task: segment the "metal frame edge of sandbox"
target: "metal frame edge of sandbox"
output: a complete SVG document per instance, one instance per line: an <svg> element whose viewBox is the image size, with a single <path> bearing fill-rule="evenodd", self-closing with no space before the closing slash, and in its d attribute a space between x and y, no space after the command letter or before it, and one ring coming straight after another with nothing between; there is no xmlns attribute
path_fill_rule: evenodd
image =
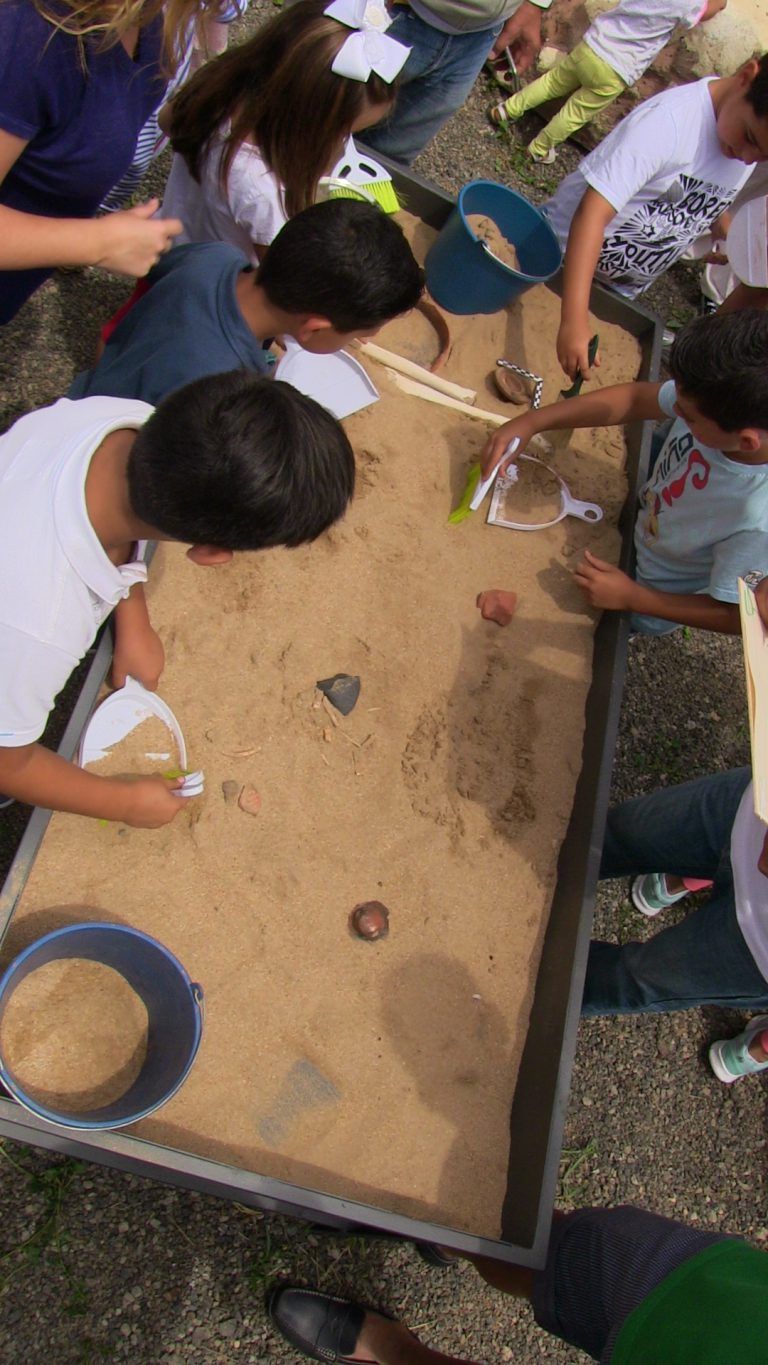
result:
<svg viewBox="0 0 768 1365"><path fill-rule="evenodd" d="M502 1239L480 1237L271 1178L115 1131L84 1134L36 1119L10 1098L0 1098L0 1136L262 1209L323 1223L342 1232L365 1226L405 1239L433 1242L531 1267L544 1265L555 1194L603 836L626 665L627 625L620 613L605 614L595 634L592 682L587 700L582 762L570 822L559 858L557 880L539 968L529 1027L511 1110L507 1193L502 1209ZM642 378L653 379L659 372L662 325L656 316L596 286L591 301L594 314L619 323L639 339L643 353ZM51 813L38 809L31 816L0 894L0 937L5 934L43 838ZM401 202L430 225L439 227L456 201L440 188L380 158L390 168ZM104 632L58 750L71 758L111 661L111 636ZM634 491L648 463L650 425L640 431L628 431L628 470L630 493L619 524L623 538L621 567L631 568Z"/></svg>

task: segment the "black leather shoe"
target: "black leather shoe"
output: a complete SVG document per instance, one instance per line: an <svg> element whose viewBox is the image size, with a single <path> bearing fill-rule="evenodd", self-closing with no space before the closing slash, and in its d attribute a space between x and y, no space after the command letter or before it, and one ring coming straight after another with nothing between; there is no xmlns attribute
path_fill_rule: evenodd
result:
<svg viewBox="0 0 768 1365"><path fill-rule="evenodd" d="M445 1253L438 1245L424 1242L414 1242L415 1248L422 1260L432 1267L442 1269L455 1268L459 1262L460 1257Z"/></svg>
<svg viewBox="0 0 768 1365"><path fill-rule="evenodd" d="M314 1291L286 1286L279 1286L270 1292L267 1308L271 1321L287 1341L307 1356L315 1360L330 1362L348 1362L354 1352L367 1310L363 1306Z"/></svg>

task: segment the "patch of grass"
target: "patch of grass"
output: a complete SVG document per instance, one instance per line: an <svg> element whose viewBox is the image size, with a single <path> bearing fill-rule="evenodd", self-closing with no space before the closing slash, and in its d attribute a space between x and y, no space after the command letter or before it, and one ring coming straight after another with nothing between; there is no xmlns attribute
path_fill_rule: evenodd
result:
<svg viewBox="0 0 768 1365"><path fill-rule="evenodd" d="M585 1163L597 1153L598 1147L596 1138L590 1138L583 1147L564 1148L561 1154L558 1181L557 1204L565 1203L575 1206L582 1204L586 1198L587 1186Z"/></svg>
<svg viewBox="0 0 768 1365"><path fill-rule="evenodd" d="M265 1220L263 1226L263 1238L247 1270L247 1281L252 1291L261 1297L272 1280L286 1273L292 1268L285 1254L286 1248L282 1238L275 1237L271 1220Z"/></svg>
<svg viewBox="0 0 768 1365"><path fill-rule="evenodd" d="M80 1344L80 1353L78 1357L77 1365L96 1365L96 1362L107 1360L114 1358L114 1350L108 1343L101 1343L85 1337Z"/></svg>
<svg viewBox="0 0 768 1365"><path fill-rule="evenodd" d="M656 778L665 776L675 781L683 781L686 775L686 763L681 740L675 736L661 736L651 745L636 750L633 761L637 772Z"/></svg>
<svg viewBox="0 0 768 1365"><path fill-rule="evenodd" d="M71 1317L80 1316L87 1312L88 1297L85 1285L73 1273L65 1257L66 1234L63 1224L64 1205L73 1183L86 1168L84 1163L68 1158L36 1171L31 1170L12 1156L5 1142L0 1141L0 1157L22 1177L29 1192L41 1197L42 1205L40 1215L30 1233L20 1241L0 1255L0 1292L4 1291L13 1279L27 1267L40 1265L48 1254L53 1264L65 1275L70 1295L63 1306L64 1314Z"/></svg>
<svg viewBox="0 0 768 1365"><path fill-rule="evenodd" d="M691 305L682 305L672 309L667 316L667 325L674 329L680 329L689 321L696 316L696 309Z"/></svg>
<svg viewBox="0 0 768 1365"><path fill-rule="evenodd" d="M507 168L511 167L516 176L522 183L551 194L557 189L558 180L551 175L537 168L525 149L513 140L513 136L509 131L502 128L497 131L497 139L504 147L507 154ZM497 158L494 162L495 169L501 172L505 169L504 163Z"/></svg>

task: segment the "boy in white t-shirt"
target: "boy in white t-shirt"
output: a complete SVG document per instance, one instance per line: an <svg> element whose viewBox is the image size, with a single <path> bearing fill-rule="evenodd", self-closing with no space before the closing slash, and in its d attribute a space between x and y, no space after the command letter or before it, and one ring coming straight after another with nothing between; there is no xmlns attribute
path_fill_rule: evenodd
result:
<svg viewBox="0 0 768 1365"><path fill-rule="evenodd" d="M588 551L574 575L590 607L632 612L632 629L645 634L663 634L681 624L735 635L740 632L737 578L751 572L768 573L768 317L764 310L747 309L693 320L677 336L668 361L673 381L663 384L636 382L608 387L528 413L498 429L483 453L483 470L488 473L513 438L518 438L522 450L535 434L545 431L618 424L677 415L642 492L635 530L636 574L634 579Z"/></svg>
<svg viewBox="0 0 768 1365"><path fill-rule="evenodd" d="M597 15L576 47L541 77L490 110L491 121L497 125L505 125L549 100L571 96L527 148L532 158L548 164L555 160L557 147L637 81L661 50L671 39L676 29L690 29L710 19L726 6L725 0L679 0L620 0L615 7Z"/></svg>
<svg viewBox="0 0 768 1365"><path fill-rule="evenodd" d="M122 398L65 399L19 419L0 442L0 792L30 804L152 828L168 823L184 805L176 793L182 782L151 775L130 780L101 776L81 769L38 744L56 697L107 617L115 609L114 683L119 686L128 674L155 688L164 663L163 646L150 624L143 592L147 572L136 543L148 539L188 543L191 562L205 567L229 562L234 552L310 542L343 514L354 488L354 457L347 437L330 413L292 388L239 370L200 379L174 392L155 410L143 402Z"/></svg>
<svg viewBox="0 0 768 1365"><path fill-rule="evenodd" d="M561 323L557 340L558 359L568 376L589 375L588 347L593 328L588 313L593 278L633 298L657 279L728 208L758 162L768 159L768 53L758 60L749 60L731 78L710 78L663 92L628 115L559 187L544 209L565 250Z"/></svg>

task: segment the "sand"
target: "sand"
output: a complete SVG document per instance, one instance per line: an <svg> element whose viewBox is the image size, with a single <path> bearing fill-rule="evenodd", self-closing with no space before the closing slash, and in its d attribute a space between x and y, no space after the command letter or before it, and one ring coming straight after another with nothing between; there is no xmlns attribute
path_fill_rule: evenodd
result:
<svg viewBox="0 0 768 1365"><path fill-rule="evenodd" d="M598 527L571 519L529 535L486 525L480 513L453 527L447 521L488 433L486 424L397 392L379 365L365 361L382 399L347 422L359 465L357 496L345 520L310 547L238 556L230 566L201 570L176 546L161 547L151 565L148 605L168 654L161 690L186 732L190 766L204 769L207 789L165 829L146 832L60 814L53 818L4 947L6 956L52 926L89 916L132 923L167 944L206 991L206 1021L201 1051L185 1085L165 1107L130 1131L152 1140L321 1190L496 1237L508 1164L508 1119L560 848L578 774L595 623L570 575L585 546L614 561L620 544L615 524L625 496L621 431L557 433L551 459L577 497L600 502L607 515ZM544 287L529 292L508 314L451 320L454 347L442 374L478 389L478 405L504 412L490 375L502 354L545 376L544 402L555 400L564 379L553 354L560 302ZM635 377L640 360L636 341L618 327L601 324L602 384ZM419 314L384 328L381 344L428 365L438 349L434 330ZM314 685L339 671L360 676L361 696L347 719L331 712ZM389 910L389 936L371 943L352 937L348 916L364 900L381 900ZM518 612L505 630L481 619L474 600L488 586L519 592ZM252 786L262 799L256 816L225 799L222 783ZM418 255L433 234L410 221Z"/></svg>
<svg viewBox="0 0 768 1365"><path fill-rule="evenodd" d="M117 776L162 774L166 775L179 773L180 756L177 743L168 726L158 716L149 716L136 726L121 740L106 751L103 758L86 764L88 770L103 776Z"/></svg>
<svg viewBox="0 0 768 1365"><path fill-rule="evenodd" d="M486 243L489 249L503 264L516 271L521 271L516 246L504 236L496 222L486 215L476 214L466 215L467 224L473 234L477 239Z"/></svg>
<svg viewBox="0 0 768 1365"><path fill-rule="evenodd" d="M74 958L50 962L31 973L16 987L4 1011L0 1028L0 1048L6 1065L23 1089L39 1102L65 1113L76 1113L108 1105L125 1093L139 1075L146 1053L148 1020L146 1007L119 972L91 960Z"/></svg>
<svg viewBox="0 0 768 1365"><path fill-rule="evenodd" d="M553 521L560 514L562 502L560 483L553 473L543 465L522 459L516 464L517 479L513 481L503 480L504 494L500 513L505 520L526 524L538 525Z"/></svg>

